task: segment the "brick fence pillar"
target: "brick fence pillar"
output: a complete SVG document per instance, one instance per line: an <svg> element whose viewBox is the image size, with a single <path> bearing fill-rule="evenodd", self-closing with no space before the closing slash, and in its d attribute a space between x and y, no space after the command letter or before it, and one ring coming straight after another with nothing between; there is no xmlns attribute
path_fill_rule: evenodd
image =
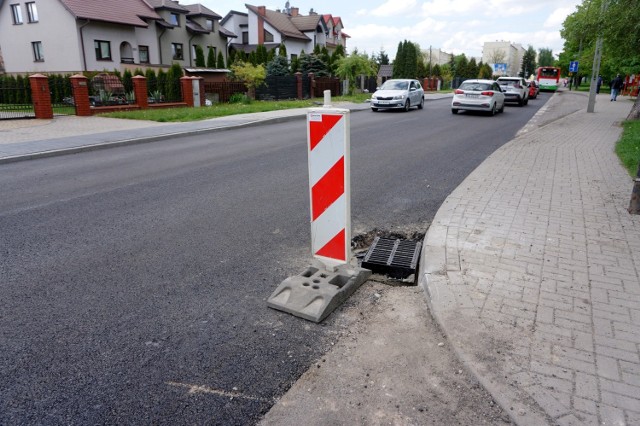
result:
<svg viewBox="0 0 640 426"><path fill-rule="evenodd" d="M183 101L190 107L194 106L192 79L193 77L185 76L180 78L180 80L182 91L182 97Z"/></svg>
<svg viewBox="0 0 640 426"><path fill-rule="evenodd" d="M49 119L53 118L53 111L49 86L47 77L41 74L34 74L29 77L33 104L34 108L35 117L39 119Z"/></svg>
<svg viewBox="0 0 640 426"><path fill-rule="evenodd" d="M148 95L147 80L145 76L137 75L132 78L133 88L136 104L142 109L148 109Z"/></svg>
<svg viewBox="0 0 640 426"><path fill-rule="evenodd" d="M315 96L315 85L316 87L315 77L314 73L311 72L307 74L310 80L310 98L314 98Z"/></svg>
<svg viewBox="0 0 640 426"><path fill-rule="evenodd" d="M303 92L302 73L300 72L296 72L295 75L296 79L297 91L297 98L299 99L303 99Z"/></svg>
<svg viewBox="0 0 640 426"><path fill-rule="evenodd" d="M70 77L71 82L73 90L73 96L76 109L76 116L91 116L92 114L89 99L89 87L88 78L79 74L77 74Z"/></svg>

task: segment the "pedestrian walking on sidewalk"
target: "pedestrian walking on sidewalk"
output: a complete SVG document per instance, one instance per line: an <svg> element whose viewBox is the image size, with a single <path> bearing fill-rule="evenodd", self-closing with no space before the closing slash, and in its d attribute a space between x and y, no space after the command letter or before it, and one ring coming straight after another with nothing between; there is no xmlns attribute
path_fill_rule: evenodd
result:
<svg viewBox="0 0 640 426"><path fill-rule="evenodd" d="M602 76L600 74L597 79L596 95L597 94L599 94L601 86L602 86L603 80Z"/></svg>
<svg viewBox="0 0 640 426"><path fill-rule="evenodd" d="M610 84L611 88L611 97L610 101L616 101L618 95L623 87L623 81L619 73L617 76L612 80Z"/></svg>

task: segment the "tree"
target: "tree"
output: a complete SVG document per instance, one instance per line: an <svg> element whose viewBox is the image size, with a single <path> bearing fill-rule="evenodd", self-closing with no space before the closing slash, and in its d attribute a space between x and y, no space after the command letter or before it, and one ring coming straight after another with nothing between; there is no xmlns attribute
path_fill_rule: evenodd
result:
<svg viewBox="0 0 640 426"><path fill-rule="evenodd" d="M455 72L454 76L456 77L469 78L468 60L465 54L461 54L454 57L455 64Z"/></svg>
<svg viewBox="0 0 640 426"><path fill-rule="evenodd" d="M248 58L248 62L255 66L258 65L258 60L257 55L255 51L253 51L249 53Z"/></svg>
<svg viewBox="0 0 640 426"><path fill-rule="evenodd" d="M497 49L490 53L489 59L490 63L495 64L505 63L506 57L507 57L506 52L500 49Z"/></svg>
<svg viewBox="0 0 640 426"><path fill-rule="evenodd" d="M217 59L216 68L220 69L224 69L225 67L224 57L222 51L218 52Z"/></svg>
<svg viewBox="0 0 640 426"><path fill-rule="evenodd" d="M405 59L404 72L404 78L417 78L418 57L418 53L419 49L417 49L415 44L409 41L405 41L405 46L403 46L403 50L405 54L404 61Z"/></svg>
<svg viewBox="0 0 640 426"><path fill-rule="evenodd" d="M125 69L125 70L122 77L122 82L126 93L131 92L133 89L132 77L133 77L131 72L129 69Z"/></svg>
<svg viewBox="0 0 640 426"><path fill-rule="evenodd" d="M280 56L276 56L267 64L266 69L266 76L280 76L289 75L290 73L288 60L284 57Z"/></svg>
<svg viewBox="0 0 640 426"><path fill-rule="evenodd" d="M523 56L522 63L522 67L520 73L521 76L526 79L530 77L535 71L536 67L536 52L533 46L529 45Z"/></svg>
<svg viewBox="0 0 640 426"><path fill-rule="evenodd" d="M419 74L419 63L423 61L419 46L415 43L405 40L399 44L393 64L393 78L416 78ZM421 70L424 70L424 62L421 68Z"/></svg>
<svg viewBox="0 0 640 426"><path fill-rule="evenodd" d="M144 75L145 75L147 82L147 88L149 92L154 92L152 91L158 90L157 78L156 73L152 68L147 68Z"/></svg>
<svg viewBox="0 0 640 426"><path fill-rule="evenodd" d="M167 74L166 82L166 86L165 93L167 100L172 101L177 101L181 99L181 90L180 79L183 75L182 67L178 63L174 63L170 68Z"/></svg>
<svg viewBox="0 0 640 426"><path fill-rule="evenodd" d="M260 64L265 65L268 61L268 52L266 48L263 44L261 44L257 46L255 54L256 58L256 64Z"/></svg>
<svg viewBox="0 0 640 426"><path fill-rule="evenodd" d="M349 81L349 93L351 94L355 91L356 77L360 75L365 75L370 76L375 74L368 57L366 54L362 54L352 53L352 54L338 60L337 65L336 74L341 78Z"/></svg>
<svg viewBox="0 0 640 426"><path fill-rule="evenodd" d="M209 46L208 49L207 59L207 63L206 64L207 68L214 68L216 67L214 50L212 46ZM220 68L224 68L224 64L223 66Z"/></svg>
<svg viewBox="0 0 640 426"><path fill-rule="evenodd" d="M313 73L317 76L329 76L331 72L328 65L317 55L313 53L306 55L301 55L299 62L300 71L304 74Z"/></svg>
<svg viewBox="0 0 640 426"><path fill-rule="evenodd" d="M493 70L490 65L486 64L483 64L479 66L478 78L483 79L492 79L493 74Z"/></svg>
<svg viewBox="0 0 640 426"><path fill-rule="evenodd" d="M264 81L266 77L266 70L262 64L256 65L244 62L239 62L231 66L232 75L234 79L244 82L249 91L249 96L253 99L255 96L255 88L261 85Z"/></svg>
<svg viewBox="0 0 640 426"><path fill-rule="evenodd" d="M291 60L290 65L291 73L295 73L300 71L300 62L298 57L294 56Z"/></svg>
<svg viewBox="0 0 640 426"><path fill-rule="evenodd" d="M553 66L555 61L554 58L553 54L552 49L546 48L541 48L540 50L539 48L539 53L538 58L539 66Z"/></svg>
<svg viewBox="0 0 640 426"><path fill-rule="evenodd" d="M402 42L399 42L398 47L396 52L396 56L393 62L393 66L392 75L393 78L398 78L404 74L404 63L405 65L403 48L404 46Z"/></svg>
<svg viewBox="0 0 640 426"><path fill-rule="evenodd" d="M640 8L637 0L607 0L607 6L603 12L601 6L603 0L584 0L582 4L578 5L575 12L567 17L560 32L562 37L565 41L563 51L559 56L559 65L565 70L568 66L570 61L576 60L580 62L580 71L591 70L594 53L595 43L598 36L603 36L603 45L601 67L602 74L609 79L618 72L634 74L640 66L640 52L637 47L640 43Z"/></svg>
<svg viewBox="0 0 640 426"><path fill-rule="evenodd" d="M196 58L195 59L195 63L196 67L204 67L205 65L205 59L203 50L201 46L200 45L196 45L195 50L195 54Z"/></svg>
<svg viewBox="0 0 640 426"><path fill-rule="evenodd" d="M287 58L287 52L286 47L284 43L281 43L278 48L278 54L279 56Z"/></svg>
<svg viewBox="0 0 640 426"><path fill-rule="evenodd" d="M476 58L471 58L469 61L467 68L467 78L472 78L474 79L478 78L479 72L479 67L475 59Z"/></svg>
<svg viewBox="0 0 640 426"><path fill-rule="evenodd" d="M390 63L389 57L387 53L383 50L385 49L381 49L376 59L377 59L378 66L379 65L389 65Z"/></svg>

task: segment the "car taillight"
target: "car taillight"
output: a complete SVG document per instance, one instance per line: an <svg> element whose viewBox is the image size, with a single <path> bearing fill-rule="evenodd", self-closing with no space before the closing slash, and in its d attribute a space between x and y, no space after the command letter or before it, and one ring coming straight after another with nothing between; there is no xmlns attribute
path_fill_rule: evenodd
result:
<svg viewBox="0 0 640 426"><path fill-rule="evenodd" d="M464 94L465 92L463 90L457 89L455 90L455 94Z"/></svg>
<svg viewBox="0 0 640 426"><path fill-rule="evenodd" d="M484 91L480 93L482 94L480 95L486 96L490 96L491 98L494 94L494 92L492 91Z"/></svg>

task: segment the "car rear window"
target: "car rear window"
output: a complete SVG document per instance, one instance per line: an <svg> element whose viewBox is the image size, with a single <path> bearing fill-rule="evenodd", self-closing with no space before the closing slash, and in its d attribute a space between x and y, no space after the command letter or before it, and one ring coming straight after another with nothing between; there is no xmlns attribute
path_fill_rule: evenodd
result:
<svg viewBox="0 0 640 426"><path fill-rule="evenodd" d="M477 83L464 83L459 87L461 90L470 91L481 91L491 89L491 85L486 83L479 83L475 82Z"/></svg>
<svg viewBox="0 0 640 426"><path fill-rule="evenodd" d="M517 84L519 84L519 81L513 80L498 80L498 84L502 86L514 87Z"/></svg>

